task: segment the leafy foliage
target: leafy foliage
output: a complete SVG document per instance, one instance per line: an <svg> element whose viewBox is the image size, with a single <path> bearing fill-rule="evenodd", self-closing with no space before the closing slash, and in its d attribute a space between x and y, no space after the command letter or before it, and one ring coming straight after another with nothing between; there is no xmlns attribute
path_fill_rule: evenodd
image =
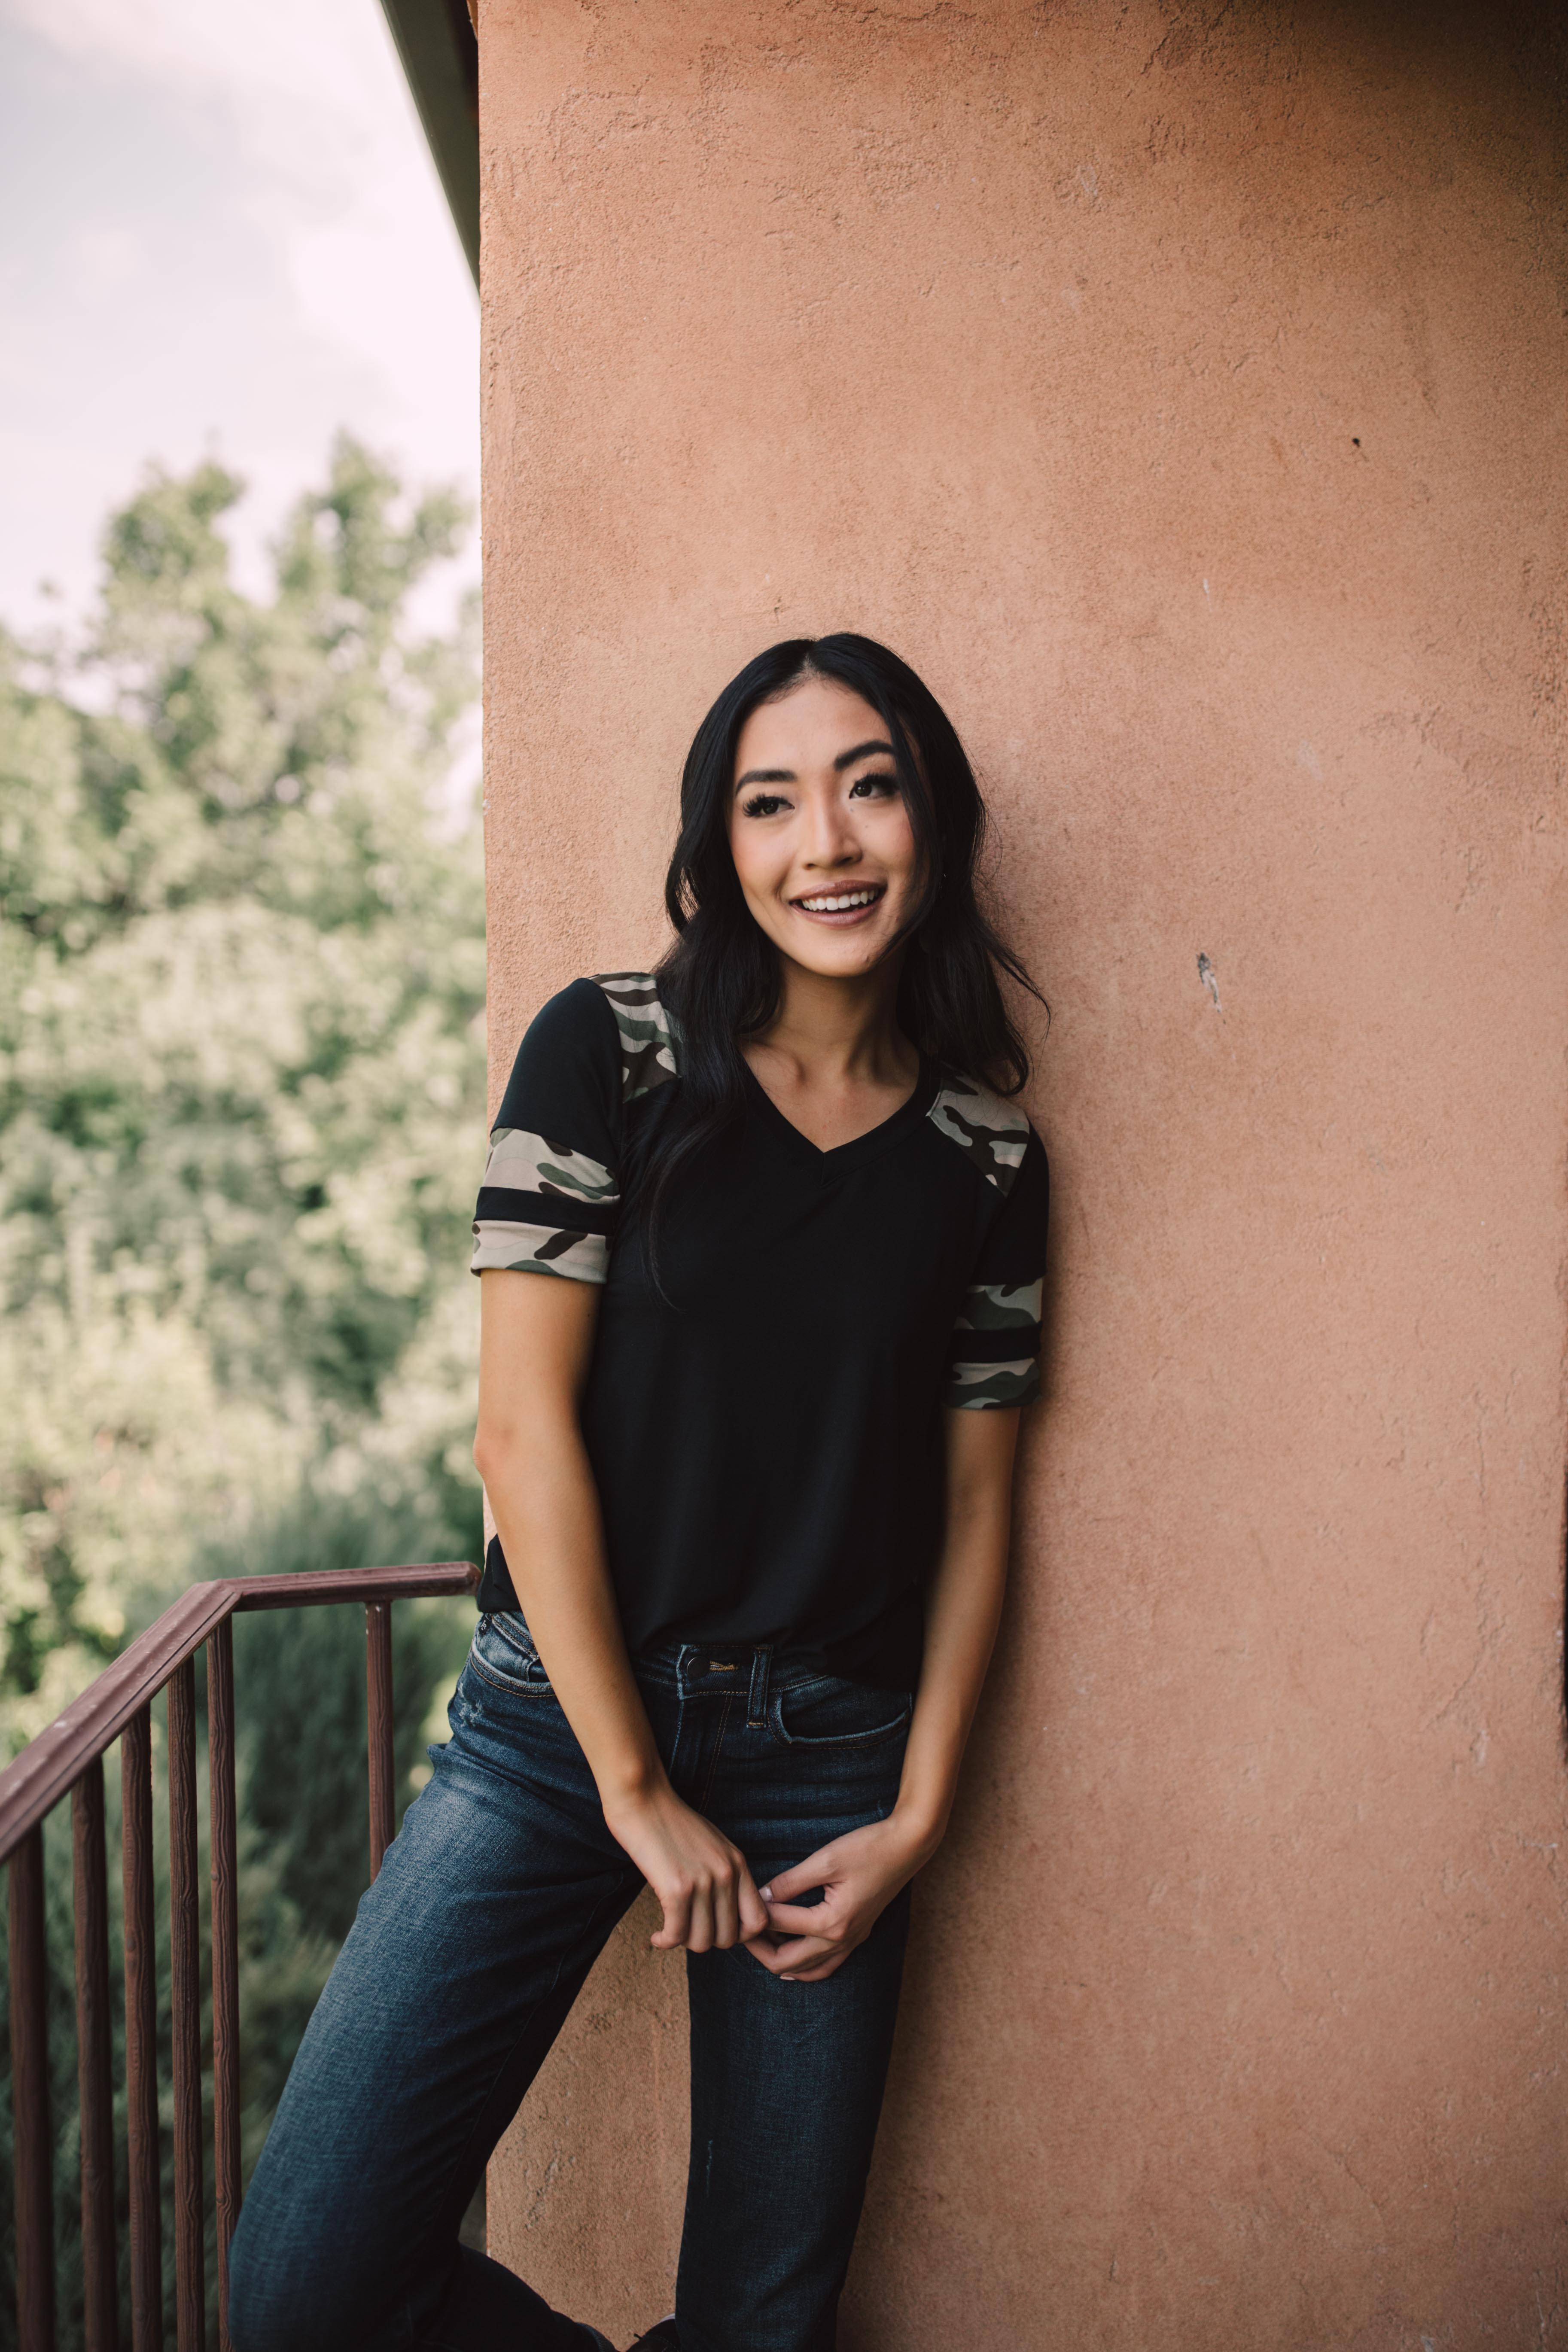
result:
<svg viewBox="0 0 1568 2352"><path fill-rule="evenodd" d="M477 1155L453 1147L482 1114L482 899L476 825L441 799L475 683L471 614L454 635L417 638L405 621L408 593L457 543L465 518L447 493L411 503L363 448L342 439L323 488L299 500L276 551L276 593L256 601L235 586L220 523L241 485L213 464L179 479L155 476L107 528L102 607L84 646L43 655L0 637L0 1729L14 1746L31 1735L185 1579L193 1532L241 1536L253 1515L308 1478L319 1492L370 1492L439 1536L478 1525L470 1467L473 1287L461 1271Z"/></svg>
<svg viewBox="0 0 1568 2352"><path fill-rule="evenodd" d="M241 486L215 465L150 481L107 529L102 605L82 645L30 649L0 634L0 1758L29 1738L192 1577L479 1555L479 1496L470 1460L477 1309L464 1264L483 1120L483 899L475 813L451 804L453 751L475 693L472 613L448 635L418 637L406 618L410 592L457 543L465 518L445 493L413 502L362 447L341 440L324 488L300 499L277 548L273 593L253 600L235 586L220 524ZM246 1618L237 1623L243 2161L258 2156L298 2042L367 1878L363 1612L326 1607ZM60 2343L82 2341L68 1808L46 1831ZM405 1601L393 1614L399 1801L411 1798L472 1617L466 1605ZM165 2234L172 2231L165 1844L158 1832ZM116 2084L124 2084L115 1752L108 1763ZM0 2352L12 2336L11 2241L0 2232ZM11 2207L9 2101L0 2096L0 2211ZM128 2260L122 2113L116 2134L122 2288ZM156 1819L166 1819L155 1707ZM163 2273L173 2341L173 2244ZM10 2072L0 1999L0 2079Z"/></svg>

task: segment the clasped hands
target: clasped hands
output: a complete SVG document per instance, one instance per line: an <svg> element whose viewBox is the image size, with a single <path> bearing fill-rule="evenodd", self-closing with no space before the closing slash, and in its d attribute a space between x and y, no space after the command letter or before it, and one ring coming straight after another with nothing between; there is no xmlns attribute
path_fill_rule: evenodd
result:
<svg viewBox="0 0 1568 2352"><path fill-rule="evenodd" d="M714 1825L685 1803L666 1782L662 1789L605 1807L606 1824L643 1874L662 1907L662 1923L650 1940L654 1949L703 1952L742 1944L758 1963L783 1981L810 1983L827 1979L869 1934L881 1912L928 1858L935 1842L899 1813L845 1833L758 1888L743 1855ZM821 1901L805 1905L795 1898L821 1888Z"/></svg>

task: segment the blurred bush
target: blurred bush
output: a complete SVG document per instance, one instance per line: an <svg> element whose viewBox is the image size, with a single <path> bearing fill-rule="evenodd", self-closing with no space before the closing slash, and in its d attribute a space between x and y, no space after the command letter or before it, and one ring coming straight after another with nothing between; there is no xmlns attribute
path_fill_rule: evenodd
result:
<svg viewBox="0 0 1568 2352"><path fill-rule="evenodd" d="M470 1459L478 1320L465 1240L483 1149L482 892L476 810L450 782L476 684L473 610L445 635L413 631L408 595L459 540L466 517L446 493L414 499L354 441L340 440L323 488L300 499L277 545L272 593L252 600L234 586L221 522L241 486L215 465L151 480L107 528L102 604L78 642L26 646L0 635L0 1759L26 1741L192 1578L479 1556L479 1499ZM340 1606L237 1620L243 2142L249 2174L293 2053L367 1877L363 1612ZM60 2344L81 2342L68 1807L47 1834ZM411 1798L473 1620L468 1604L405 1602L394 1612L398 1801ZM172 2218L163 1705L155 1708L166 2240ZM117 1751L108 1757L116 2084L122 2084ZM14 2329L10 2231L0 2231L0 2347ZM9 2095L0 2097L0 2213L11 2211ZM116 2154L122 2279L128 2284L122 2107ZM173 2341L173 2241L163 2273Z"/></svg>
<svg viewBox="0 0 1568 2352"><path fill-rule="evenodd" d="M215 465L150 483L107 528L102 605L79 644L29 649L0 637L0 1738L20 1745L184 1581L194 1538L240 1532L308 1476L311 1492L371 1493L430 1529L478 1522L469 1444L477 1288L462 1270L480 1154L484 1086L482 884L476 812L451 804L453 753L476 690L472 612L447 636L416 636L405 617L409 593L460 537L462 510L444 493L412 501L363 448L340 441L325 488L300 499L277 548L274 593L253 601L233 585L220 520L241 486Z"/></svg>

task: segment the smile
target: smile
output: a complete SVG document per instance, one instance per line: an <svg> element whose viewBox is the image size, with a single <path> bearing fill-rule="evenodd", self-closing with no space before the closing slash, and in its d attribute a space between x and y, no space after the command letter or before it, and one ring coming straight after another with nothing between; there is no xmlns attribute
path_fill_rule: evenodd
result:
<svg viewBox="0 0 1568 2352"><path fill-rule="evenodd" d="M794 901L796 909L813 914L837 914L857 912L878 903L885 894L886 886L879 884L830 893L823 893Z"/></svg>

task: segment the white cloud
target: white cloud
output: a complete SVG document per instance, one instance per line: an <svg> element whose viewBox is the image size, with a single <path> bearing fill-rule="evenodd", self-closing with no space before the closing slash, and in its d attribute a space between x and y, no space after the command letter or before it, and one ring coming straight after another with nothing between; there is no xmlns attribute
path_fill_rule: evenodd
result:
<svg viewBox="0 0 1568 2352"><path fill-rule="evenodd" d="M83 228L73 240L72 256L83 287L94 292L117 289L145 277L150 263L145 241L126 228L105 224Z"/></svg>
<svg viewBox="0 0 1568 2352"><path fill-rule="evenodd" d="M192 106L217 110L256 164L287 181L338 194L360 175L376 151L400 157L414 120L379 8L362 0L6 0L9 19L87 69L115 68Z"/></svg>
<svg viewBox="0 0 1568 2352"><path fill-rule="evenodd" d="M5 152L0 196L0 615L29 620L40 573L62 581L72 604L86 593L96 528L149 457L184 467L213 448L255 485L238 536L247 572L285 500L318 473L332 429L346 424L418 478L458 479L477 495L478 305L376 0L0 0L0 138Z"/></svg>

